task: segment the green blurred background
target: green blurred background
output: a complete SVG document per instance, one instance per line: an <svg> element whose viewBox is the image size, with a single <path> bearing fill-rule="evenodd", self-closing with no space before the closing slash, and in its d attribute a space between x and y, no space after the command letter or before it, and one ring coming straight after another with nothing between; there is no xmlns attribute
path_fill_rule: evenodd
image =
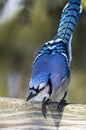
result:
<svg viewBox="0 0 86 130"><path fill-rule="evenodd" d="M9 97L14 97L25 98L27 94L28 90L29 79L30 77L32 65L33 60L37 52L43 44L43 43L49 41L47 40L51 40L56 33L60 18L62 9L64 7L68 0L25 0L23 4L23 7L21 11L20 11L13 17L10 20L6 21L2 24L0 24L0 96ZM83 10L76 27L74 31L74 36L72 42L72 53L73 57L71 66L72 76L71 82L69 86L69 90L68 97L69 102L80 103L86 103L86 0L82 0ZM1 13L3 6L4 3L5 5L5 0L0 2L0 7ZM17 91L16 94L13 94L9 91L15 91L14 89L15 87ZM11 86L13 90L8 90L10 89ZM16 87L17 87L18 85L18 91Z"/></svg>

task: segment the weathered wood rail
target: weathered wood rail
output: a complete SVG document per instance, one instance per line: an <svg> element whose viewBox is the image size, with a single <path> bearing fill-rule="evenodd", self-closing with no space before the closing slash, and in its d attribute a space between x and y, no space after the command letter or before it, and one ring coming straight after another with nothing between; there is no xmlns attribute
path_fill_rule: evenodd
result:
<svg viewBox="0 0 86 130"><path fill-rule="evenodd" d="M86 105L84 104L68 104L64 109L63 113L58 113L56 109L57 105L56 103L50 103L47 108L48 110L47 115L47 119L45 119L42 115L40 110L41 106L41 104L36 102L30 103L25 103L25 100L21 99L4 98L0 98L0 130L16 130L14 129L21 130L75 130L86 130Z"/></svg>

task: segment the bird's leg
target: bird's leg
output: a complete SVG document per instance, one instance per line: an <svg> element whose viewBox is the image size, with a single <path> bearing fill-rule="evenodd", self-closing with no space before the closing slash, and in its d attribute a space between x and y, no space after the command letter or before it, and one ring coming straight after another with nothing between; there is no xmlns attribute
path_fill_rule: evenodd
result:
<svg viewBox="0 0 86 130"><path fill-rule="evenodd" d="M48 106L48 104L51 100L51 99L44 97L43 101L42 102L42 106L41 110L44 117L46 118L47 111L46 106L47 104Z"/></svg>
<svg viewBox="0 0 86 130"><path fill-rule="evenodd" d="M60 101L58 104L57 109L57 111L62 112L65 105L67 105L67 100L66 102L65 98L67 94L67 92L65 92L64 96Z"/></svg>

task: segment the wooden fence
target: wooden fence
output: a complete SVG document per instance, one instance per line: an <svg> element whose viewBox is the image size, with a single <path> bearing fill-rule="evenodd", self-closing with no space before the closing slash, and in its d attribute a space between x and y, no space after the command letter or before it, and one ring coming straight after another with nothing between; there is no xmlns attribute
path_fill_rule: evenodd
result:
<svg viewBox="0 0 86 130"><path fill-rule="evenodd" d="M13 130L17 129L18 130L86 130L86 105L84 104L68 104L64 109L62 113L58 113L56 107L57 109L57 103L50 103L47 107L48 112L47 113L47 119L46 119L42 116L41 109L41 103L34 102L26 103L24 99L20 99L6 98L0 98L0 130Z"/></svg>

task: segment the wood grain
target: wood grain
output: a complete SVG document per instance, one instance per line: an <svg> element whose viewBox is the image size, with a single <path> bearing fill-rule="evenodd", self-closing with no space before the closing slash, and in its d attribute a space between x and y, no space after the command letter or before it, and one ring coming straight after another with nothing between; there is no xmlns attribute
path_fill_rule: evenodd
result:
<svg viewBox="0 0 86 130"><path fill-rule="evenodd" d="M32 102L26 103L24 99L20 99L6 98L0 98L0 130L13 130L17 129L18 130L75 130L86 130L86 105L84 104L68 104L64 109L62 113L58 113L56 107L57 109L57 103L50 103L47 107L47 119L46 119L42 116L41 109L41 103L36 102Z"/></svg>

